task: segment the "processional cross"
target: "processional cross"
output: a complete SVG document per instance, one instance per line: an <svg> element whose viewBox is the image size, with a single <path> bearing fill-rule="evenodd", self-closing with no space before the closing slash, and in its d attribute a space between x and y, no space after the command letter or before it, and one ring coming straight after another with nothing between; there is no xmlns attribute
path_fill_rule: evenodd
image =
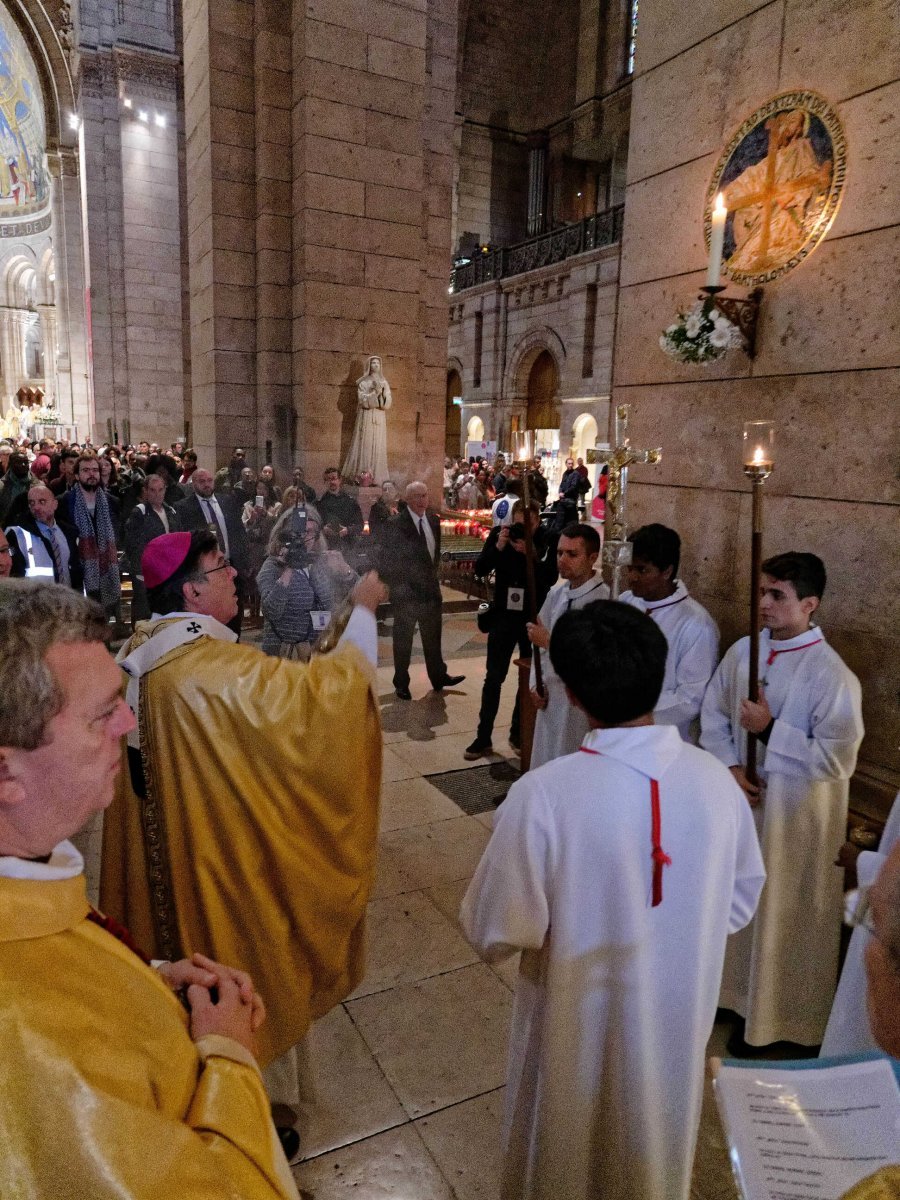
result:
<svg viewBox="0 0 900 1200"><path fill-rule="evenodd" d="M655 464L661 461L662 449L638 450L631 447L627 429L630 406L625 403L616 406L614 431L615 445L611 449L596 447L587 450L588 463L608 465L608 482L606 498L606 520L607 534L603 548L603 562L610 566L612 574L612 597L617 600L620 590L620 572L631 560L631 543L627 541L626 504L628 472L630 466L638 464Z"/></svg>

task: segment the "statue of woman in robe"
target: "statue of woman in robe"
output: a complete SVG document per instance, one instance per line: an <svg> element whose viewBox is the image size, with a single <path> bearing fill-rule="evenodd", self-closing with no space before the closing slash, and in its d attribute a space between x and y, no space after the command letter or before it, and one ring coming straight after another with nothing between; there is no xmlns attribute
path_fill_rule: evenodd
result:
<svg viewBox="0 0 900 1200"><path fill-rule="evenodd" d="M368 471L377 480L388 479L386 411L393 404L390 388L382 372L382 362L380 356L370 356L367 361L365 373L357 380L358 411L352 438L347 457L342 468L342 475L346 478L356 478Z"/></svg>

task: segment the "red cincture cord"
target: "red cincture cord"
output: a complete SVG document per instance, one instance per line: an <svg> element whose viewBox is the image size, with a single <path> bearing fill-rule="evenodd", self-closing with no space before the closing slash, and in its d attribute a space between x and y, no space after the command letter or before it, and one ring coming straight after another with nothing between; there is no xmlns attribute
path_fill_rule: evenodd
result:
<svg viewBox="0 0 900 1200"><path fill-rule="evenodd" d="M766 664L767 666L771 666L777 656L784 654L805 650L815 645L820 644L823 639L821 638L801 646L791 648L784 650L770 649Z"/></svg>
<svg viewBox="0 0 900 1200"><path fill-rule="evenodd" d="M651 825L653 872L652 887L652 906L656 907L662 902L663 896L662 886L663 868L671 865L672 859L663 849L661 843L661 813L658 780L650 778L651 796ZM584 747L580 747L581 752L601 757L603 753Z"/></svg>

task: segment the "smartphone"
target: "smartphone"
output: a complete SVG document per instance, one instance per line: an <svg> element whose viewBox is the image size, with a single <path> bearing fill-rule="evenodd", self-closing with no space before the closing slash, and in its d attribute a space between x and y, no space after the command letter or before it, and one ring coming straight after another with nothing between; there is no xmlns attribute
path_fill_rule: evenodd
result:
<svg viewBox="0 0 900 1200"><path fill-rule="evenodd" d="M265 502L265 498L261 495L256 495L255 500L255 507L264 507Z"/></svg>

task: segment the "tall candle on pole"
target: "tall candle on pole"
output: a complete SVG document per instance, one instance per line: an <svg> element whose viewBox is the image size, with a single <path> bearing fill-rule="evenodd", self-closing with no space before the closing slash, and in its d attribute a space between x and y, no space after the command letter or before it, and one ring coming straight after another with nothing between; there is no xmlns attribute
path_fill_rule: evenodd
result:
<svg viewBox="0 0 900 1200"><path fill-rule="evenodd" d="M724 195L720 191L716 198L716 202L711 215L710 249L706 284L707 288L720 288L725 226L727 218L727 210L724 199Z"/></svg>
<svg viewBox="0 0 900 1200"><path fill-rule="evenodd" d="M752 488L751 580L750 589L750 632L748 698L755 703L759 699L759 649L760 623L759 608L761 584L762 544L762 486L774 468L774 423L770 421L750 421L743 425L743 467L745 475L751 480ZM745 775L752 784L758 785L756 764L757 736L748 731Z"/></svg>
<svg viewBox="0 0 900 1200"><path fill-rule="evenodd" d="M531 430L513 434L515 464L521 474L523 512L525 536L526 584L526 604L528 620L533 623L537 620L537 600L534 541L529 509L531 500L528 473L534 457L534 434ZM544 696L544 689L540 651L538 645L532 645L532 654L535 676L536 690L539 696Z"/></svg>

